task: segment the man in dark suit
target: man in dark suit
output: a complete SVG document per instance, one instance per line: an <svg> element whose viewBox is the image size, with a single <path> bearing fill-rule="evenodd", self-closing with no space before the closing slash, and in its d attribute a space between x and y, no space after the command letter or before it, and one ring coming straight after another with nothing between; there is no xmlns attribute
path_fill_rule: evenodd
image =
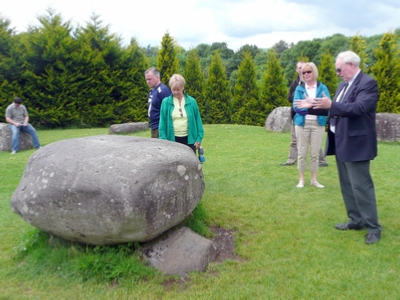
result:
<svg viewBox="0 0 400 300"><path fill-rule="evenodd" d="M377 140L375 119L377 102L379 97L377 83L374 79L362 72L359 67L360 59L358 55L350 50L338 54L336 61L336 72L343 80L337 90L333 101L326 97L316 98L314 102L310 101L304 107L311 106L315 109L329 109L329 126L326 150L328 155L335 155L342 194L349 219L346 223L334 225L337 230L358 230L367 229L366 244L372 244L378 242L381 237L381 226L378 217L374 184L370 172L370 163L377 155ZM301 102L294 105L301 107Z"/></svg>

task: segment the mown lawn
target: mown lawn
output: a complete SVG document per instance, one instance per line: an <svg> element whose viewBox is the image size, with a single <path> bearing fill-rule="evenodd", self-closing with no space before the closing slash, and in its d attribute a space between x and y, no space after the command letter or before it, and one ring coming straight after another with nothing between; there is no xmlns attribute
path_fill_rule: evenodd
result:
<svg viewBox="0 0 400 300"><path fill-rule="evenodd" d="M297 189L298 173L295 166L282 167L278 164L286 160L289 148L290 134L269 133L260 127L231 125L206 125L204 145L206 161L203 166L206 188L201 204L211 223L234 231L236 252L240 259L211 264L205 273L193 273L182 279L163 276L146 268L116 281L107 280L91 269L101 264L100 256L78 247L53 247L36 242L37 230L11 211L9 201L22 175L26 162L34 150L22 151L15 155L5 152L0 152L0 229L1 233L0 250L0 299L400 299L399 271L400 267L400 232L399 203L400 162L398 158L400 144L379 143L379 155L371 164L371 170L375 183L378 202L379 219L383 227L381 242L373 245L365 245L365 231L352 231L342 232L334 229L333 224L347 221L339 187L337 173L333 157L327 157L329 167L319 169L318 179L326 188L320 189L307 185L302 189ZM62 139L109 133L107 128L38 131L43 146ZM68 259L74 253L91 261L85 267L87 271L84 276L71 267L76 262ZM121 268L134 264L130 260L120 262ZM29 255L21 255L26 247L32 250ZM149 137L150 133L146 131L135 135ZM307 173L306 184L311 179ZM147 274L140 277L136 274Z"/></svg>

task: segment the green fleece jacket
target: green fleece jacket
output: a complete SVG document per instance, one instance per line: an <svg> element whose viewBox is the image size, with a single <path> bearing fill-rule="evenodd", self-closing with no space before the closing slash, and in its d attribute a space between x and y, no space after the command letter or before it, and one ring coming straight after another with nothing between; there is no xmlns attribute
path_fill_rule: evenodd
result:
<svg viewBox="0 0 400 300"><path fill-rule="evenodd" d="M195 99L188 95L184 93L185 101L185 105L184 107L187 115L188 123L188 144L193 144L197 142L201 143L204 136L204 131L200 114L197 103L196 103ZM160 112L159 131L159 138L171 141L175 141L174 126L173 127L172 113L174 109L173 94L163 99Z"/></svg>

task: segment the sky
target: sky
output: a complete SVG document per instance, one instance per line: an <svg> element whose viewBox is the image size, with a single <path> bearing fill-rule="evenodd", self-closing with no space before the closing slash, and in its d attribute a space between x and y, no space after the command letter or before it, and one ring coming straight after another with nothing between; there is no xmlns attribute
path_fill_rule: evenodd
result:
<svg viewBox="0 0 400 300"><path fill-rule="evenodd" d="M237 51L246 44L255 45L260 48L268 48L282 40L289 44L301 41L327 37L337 33L347 36L359 35L368 37L377 34L382 34L400 28L400 0L382 0L378 1L366 0L202 0L133 0L57 0L0 0L0 16L11 21L11 26L18 32L26 32L29 26L39 26L38 17L47 14L47 9L51 8L62 17L63 21L70 21L73 26L86 26L93 14L98 15L103 26L109 25L109 32L121 37L124 45L128 45L131 38L135 38L140 46L160 46L162 38L167 31L178 44L188 50L202 43L210 45L215 42L225 42L231 50Z"/></svg>

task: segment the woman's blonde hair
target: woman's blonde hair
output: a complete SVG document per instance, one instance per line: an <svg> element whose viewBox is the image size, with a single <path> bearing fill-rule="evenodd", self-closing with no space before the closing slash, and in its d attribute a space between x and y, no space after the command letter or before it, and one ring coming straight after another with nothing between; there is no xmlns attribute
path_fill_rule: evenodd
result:
<svg viewBox="0 0 400 300"><path fill-rule="evenodd" d="M301 81L304 82L305 82L304 77L304 75L302 74L305 68L307 67L311 68L314 76L315 81L316 80L318 79L318 75L319 75L317 66L312 62L307 62L303 65L301 73Z"/></svg>
<svg viewBox="0 0 400 300"><path fill-rule="evenodd" d="M173 74L170 79L169 81L169 85L171 89L175 87L184 88L185 84L185 80L183 76L179 74Z"/></svg>

